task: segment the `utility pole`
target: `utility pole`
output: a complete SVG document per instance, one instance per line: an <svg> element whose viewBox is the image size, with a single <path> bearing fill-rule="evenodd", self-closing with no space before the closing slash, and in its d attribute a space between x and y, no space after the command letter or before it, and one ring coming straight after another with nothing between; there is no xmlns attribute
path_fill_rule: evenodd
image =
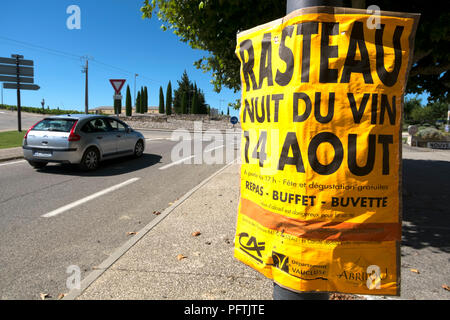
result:
<svg viewBox="0 0 450 320"><path fill-rule="evenodd" d="M88 103L88 63L89 57L87 56L85 56L81 58L84 58L85 60L85 65L82 70L82 73L85 73L85 114L88 114L88 108L89 110Z"/></svg>
<svg viewBox="0 0 450 320"><path fill-rule="evenodd" d="M135 109L135 113L137 109L136 102L136 79L139 75L136 73L135 72L134 79L134 94L133 101L135 102L133 102Z"/></svg>
<svg viewBox="0 0 450 320"><path fill-rule="evenodd" d="M284 288L274 283L273 296L273 300L329 300L329 294L321 292L316 293L314 292L295 292ZM328 6L343 7L343 0L286 0L286 15L295 10L308 7L319 6Z"/></svg>

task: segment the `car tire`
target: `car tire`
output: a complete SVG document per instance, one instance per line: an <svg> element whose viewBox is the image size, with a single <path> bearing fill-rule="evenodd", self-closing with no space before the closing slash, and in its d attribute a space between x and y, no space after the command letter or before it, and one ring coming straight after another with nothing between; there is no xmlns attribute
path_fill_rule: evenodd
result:
<svg viewBox="0 0 450 320"><path fill-rule="evenodd" d="M86 150L79 165L82 171L92 171L97 169L99 165L100 159L100 154L99 152L96 148L92 147Z"/></svg>
<svg viewBox="0 0 450 320"><path fill-rule="evenodd" d="M138 140L135 146L134 151L134 157L138 158L142 156L144 151L144 145L142 140Z"/></svg>
<svg viewBox="0 0 450 320"><path fill-rule="evenodd" d="M42 162L28 161L28 162L33 168L38 169L44 168L48 163L49 162Z"/></svg>

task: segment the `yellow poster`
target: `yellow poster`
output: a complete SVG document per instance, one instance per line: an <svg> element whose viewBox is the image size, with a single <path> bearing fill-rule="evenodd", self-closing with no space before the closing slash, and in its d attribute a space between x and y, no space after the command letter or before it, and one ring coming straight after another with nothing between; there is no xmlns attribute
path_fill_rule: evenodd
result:
<svg viewBox="0 0 450 320"><path fill-rule="evenodd" d="M401 122L404 92L413 52L414 37L419 15L381 11L378 16L369 15L365 10L327 7L316 7L298 10L283 18L238 34L236 53L241 62L242 91L240 117L242 126L241 167L241 192L235 241L235 257L273 280L281 286L296 291L314 291L388 295L400 295L401 187Z"/></svg>

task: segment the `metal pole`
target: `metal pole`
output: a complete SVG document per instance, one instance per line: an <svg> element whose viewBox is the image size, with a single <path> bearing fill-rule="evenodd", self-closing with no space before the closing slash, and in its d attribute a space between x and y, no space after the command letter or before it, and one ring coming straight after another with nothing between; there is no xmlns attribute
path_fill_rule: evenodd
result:
<svg viewBox="0 0 450 320"><path fill-rule="evenodd" d="M309 7L318 6L329 6L342 7L343 5L343 0L287 0L286 14L290 14L289 13L298 9Z"/></svg>
<svg viewBox="0 0 450 320"><path fill-rule="evenodd" d="M85 114L88 114L88 58L86 58L85 75Z"/></svg>
<svg viewBox="0 0 450 320"><path fill-rule="evenodd" d="M135 108L137 108L136 103L136 78L138 75L139 74L135 74L134 83L134 94L133 101L135 102L133 102L135 109L135 113L137 109Z"/></svg>
<svg viewBox="0 0 450 320"><path fill-rule="evenodd" d="M282 287L274 283L273 292L273 299L276 300L329 300L329 294L321 292L295 292ZM343 0L287 0L286 5L286 15L295 10L308 7L319 6L343 6Z"/></svg>
<svg viewBox="0 0 450 320"><path fill-rule="evenodd" d="M19 59L24 57L20 55L12 55L12 57L16 59L16 73L17 93L17 105L18 125L18 131L21 132L21 105L20 86L20 78Z"/></svg>

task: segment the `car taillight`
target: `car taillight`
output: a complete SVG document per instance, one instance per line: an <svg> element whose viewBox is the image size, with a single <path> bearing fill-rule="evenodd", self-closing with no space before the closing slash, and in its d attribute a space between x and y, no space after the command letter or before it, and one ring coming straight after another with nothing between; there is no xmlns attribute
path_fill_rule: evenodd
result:
<svg viewBox="0 0 450 320"><path fill-rule="evenodd" d="M74 133L74 130L76 126L77 122L77 120L72 127L68 137L68 141L79 141L81 138L81 136L77 134Z"/></svg>
<svg viewBox="0 0 450 320"><path fill-rule="evenodd" d="M24 136L24 140L26 141L28 134L36 125L42 121L43 120L41 120L37 122L31 127L30 127Z"/></svg>

